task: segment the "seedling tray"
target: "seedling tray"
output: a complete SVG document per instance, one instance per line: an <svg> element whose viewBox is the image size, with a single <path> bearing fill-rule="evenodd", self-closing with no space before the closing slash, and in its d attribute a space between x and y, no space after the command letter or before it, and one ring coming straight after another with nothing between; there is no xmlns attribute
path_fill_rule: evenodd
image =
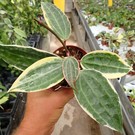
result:
<svg viewBox="0 0 135 135"><path fill-rule="evenodd" d="M0 117L0 135L11 135L9 133L12 127L12 121L13 123L12 117Z"/></svg>
<svg viewBox="0 0 135 135"><path fill-rule="evenodd" d="M38 46L41 39L41 35L39 34L34 34L29 36L27 42L28 40L28 42L31 47L36 47L37 49L37 45Z"/></svg>
<svg viewBox="0 0 135 135"><path fill-rule="evenodd" d="M18 93L17 96L18 97L14 100L13 105L14 103L13 107L10 112L2 112L0 115L0 121L1 125L0 128L1 126L0 131L0 135L10 135L13 130L16 129L16 128L20 122L24 113L25 104L26 100L26 94L22 93Z"/></svg>

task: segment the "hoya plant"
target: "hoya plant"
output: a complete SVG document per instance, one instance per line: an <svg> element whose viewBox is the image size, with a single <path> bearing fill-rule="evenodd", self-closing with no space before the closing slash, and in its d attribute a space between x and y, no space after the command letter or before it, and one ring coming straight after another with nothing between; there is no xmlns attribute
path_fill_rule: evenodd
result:
<svg viewBox="0 0 135 135"><path fill-rule="evenodd" d="M52 53L37 49L25 46L13 45L4 45L0 44L0 56L3 60L24 72L22 73L13 84L6 94L13 92L33 92L42 91L47 89L58 85L62 87L63 83L61 82L67 82L66 86L74 88L73 89L75 97L79 104L86 113L95 120L99 123L108 127L114 130L121 132L123 123L122 120L122 112L119 97L111 83L108 79L113 79L124 76L130 70L130 66L125 62L116 54L111 52L98 50L86 54L84 50L73 46L68 46L65 41L69 38L71 31L71 26L69 21L65 14L52 4L47 2L42 2L41 6L46 23L38 22L43 26L50 30L59 39L63 46L63 48L61 48ZM4 97L5 93L1 95L1 99Z"/></svg>

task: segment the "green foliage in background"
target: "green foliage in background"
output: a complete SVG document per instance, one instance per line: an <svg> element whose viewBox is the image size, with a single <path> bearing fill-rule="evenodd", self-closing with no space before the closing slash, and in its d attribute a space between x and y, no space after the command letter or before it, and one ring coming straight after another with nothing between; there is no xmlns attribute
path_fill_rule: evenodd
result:
<svg viewBox="0 0 135 135"><path fill-rule="evenodd" d="M114 25L115 26L120 27L124 27L125 30L130 30L135 29L135 22L134 24L135 16L135 4L134 0L122 0L116 1L118 0L113 0L113 5L112 7L108 7L108 0L97 0L99 1L91 0L78 0L79 5L81 6L82 10L86 11L87 16L88 15L91 15L95 17L96 17L96 23L101 23L99 22L105 21L109 23L113 23ZM90 21L89 23L91 23Z"/></svg>
<svg viewBox="0 0 135 135"><path fill-rule="evenodd" d="M43 19L42 16L42 14L40 6L40 0L0 0L0 42L6 44L21 44L19 45L27 44L26 39L29 35L35 33L39 33L43 35L45 35L47 31L38 25L34 20L35 18L39 19Z"/></svg>

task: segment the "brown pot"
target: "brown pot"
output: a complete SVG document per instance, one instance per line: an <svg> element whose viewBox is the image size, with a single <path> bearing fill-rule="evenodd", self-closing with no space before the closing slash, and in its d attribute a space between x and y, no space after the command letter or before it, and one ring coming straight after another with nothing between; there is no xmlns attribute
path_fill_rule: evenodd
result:
<svg viewBox="0 0 135 135"><path fill-rule="evenodd" d="M81 59L86 53L84 50L79 47L71 45L68 45L66 46L69 51L71 56L75 57L77 60L81 60ZM67 53L64 47L61 47L54 51L55 54L61 57L67 57L68 54Z"/></svg>

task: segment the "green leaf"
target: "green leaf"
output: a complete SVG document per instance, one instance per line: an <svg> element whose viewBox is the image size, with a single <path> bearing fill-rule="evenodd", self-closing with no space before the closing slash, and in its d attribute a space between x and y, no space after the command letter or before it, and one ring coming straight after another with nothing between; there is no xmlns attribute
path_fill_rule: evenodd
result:
<svg viewBox="0 0 135 135"><path fill-rule="evenodd" d="M17 97L16 93L9 93L9 95L15 98L17 98Z"/></svg>
<svg viewBox="0 0 135 135"><path fill-rule="evenodd" d="M0 59L0 65L1 67L5 67L6 69L7 65L7 64L4 60ZM1 81L0 84L1 85L2 85Z"/></svg>
<svg viewBox="0 0 135 135"><path fill-rule="evenodd" d="M4 91L0 91L0 100L5 94L6 96L6 92Z"/></svg>
<svg viewBox="0 0 135 135"><path fill-rule="evenodd" d="M68 57L64 59L62 69L63 67L63 71L64 77L68 83L72 88L74 88L74 84L78 76L79 72L79 64L77 60L73 57Z"/></svg>
<svg viewBox="0 0 135 135"><path fill-rule="evenodd" d="M0 89L5 90L6 90L6 87L1 84L0 85Z"/></svg>
<svg viewBox="0 0 135 135"><path fill-rule="evenodd" d="M127 74L131 68L127 63L120 58L117 54L107 51L103 51L97 50L99 51L95 51L91 52L84 56L83 57L81 61L81 65L83 69L94 69L99 71L103 73L105 77L109 78L110 79L118 78L123 76Z"/></svg>
<svg viewBox="0 0 135 135"><path fill-rule="evenodd" d="M47 24L60 38L64 40L68 39L71 33L71 26L69 21L66 15L59 9L54 5L48 2L41 2L41 6L43 13L45 19Z"/></svg>
<svg viewBox="0 0 135 135"><path fill-rule="evenodd" d="M4 14L8 13L6 11L2 10L0 10L0 14L4 15Z"/></svg>
<svg viewBox="0 0 135 135"><path fill-rule="evenodd" d="M0 83L0 90L3 89L1 90L6 90L6 87L2 85L1 81Z"/></svg>
<svg viewBox="0 0 135 135"><path fill-rule="evenodd" d="M4 103L9 99L9 94L8 96L7 92L3 91L5 92L1 91L3 92L0 92L0 105Z"/></svg>
<svg viewBox="0 0 135 135"><path fill-rule="evenodd" d="M21 45L25 45L23 44L28 45L29 44L25 38L16 38L15 43Z"/></svg>
<svg viewBox="0 0 135 135"><path fill-rule="evenodd" d="M48 52L37 49L30 47L26 46L10 45L4 45L0 44L0 58L1 58L9 64L12 65L17 68L21 70L24 70L32 64L37 61L43 58L53 56L57 56Z"/></svg>
<svg viewBox="0 0 135 135"><path fill-rule="evenodd" d="M4 19L4 23L8 25L12 25L11 21L9 20L11 19L5 18Z"/></svg>
<svg viewBox="0 0 135 135"><path fill-rule="evenodd" d="M9 98L6 96L0 99L0 105L6 102L6 100L7 102Z"/></svg>
<svg viewBox="0 0 135 135"><path fill-rule="evenodd" d="M35 0L32 0L33 5L37 5L36 4Z"/></svg>
<svg viewBox="0 0 135 135"><path fill-rule="evenodd" d="M30 92L41 91L49 88L52 87L62 81L64 77L63 78L62 67L62 63L63 59L59 57L47 57L49 58L45 58L38 61L33 64L24 71L13 84L11 88L10 87L9 92Z"/></svg>
<svg viewBox="0 0 135 135"><path fill-rule="evenodd" d="M118 96L113 87L107 79L99 72L95 70L88 70L84 69L86 70L81 70L78 78L76 82L76 89L74 92L77 99L77 100L82 108L88 115L101 124L110 128L121 132L122 130L122 117L120 105Z"/></svg>
<svg viewBox="0 0 135 135"><path fill-rule="evenodd" d="M18 28L14 28L14 32L20 36L26 38L27 38L25 31L22 30Z"/></svg>

